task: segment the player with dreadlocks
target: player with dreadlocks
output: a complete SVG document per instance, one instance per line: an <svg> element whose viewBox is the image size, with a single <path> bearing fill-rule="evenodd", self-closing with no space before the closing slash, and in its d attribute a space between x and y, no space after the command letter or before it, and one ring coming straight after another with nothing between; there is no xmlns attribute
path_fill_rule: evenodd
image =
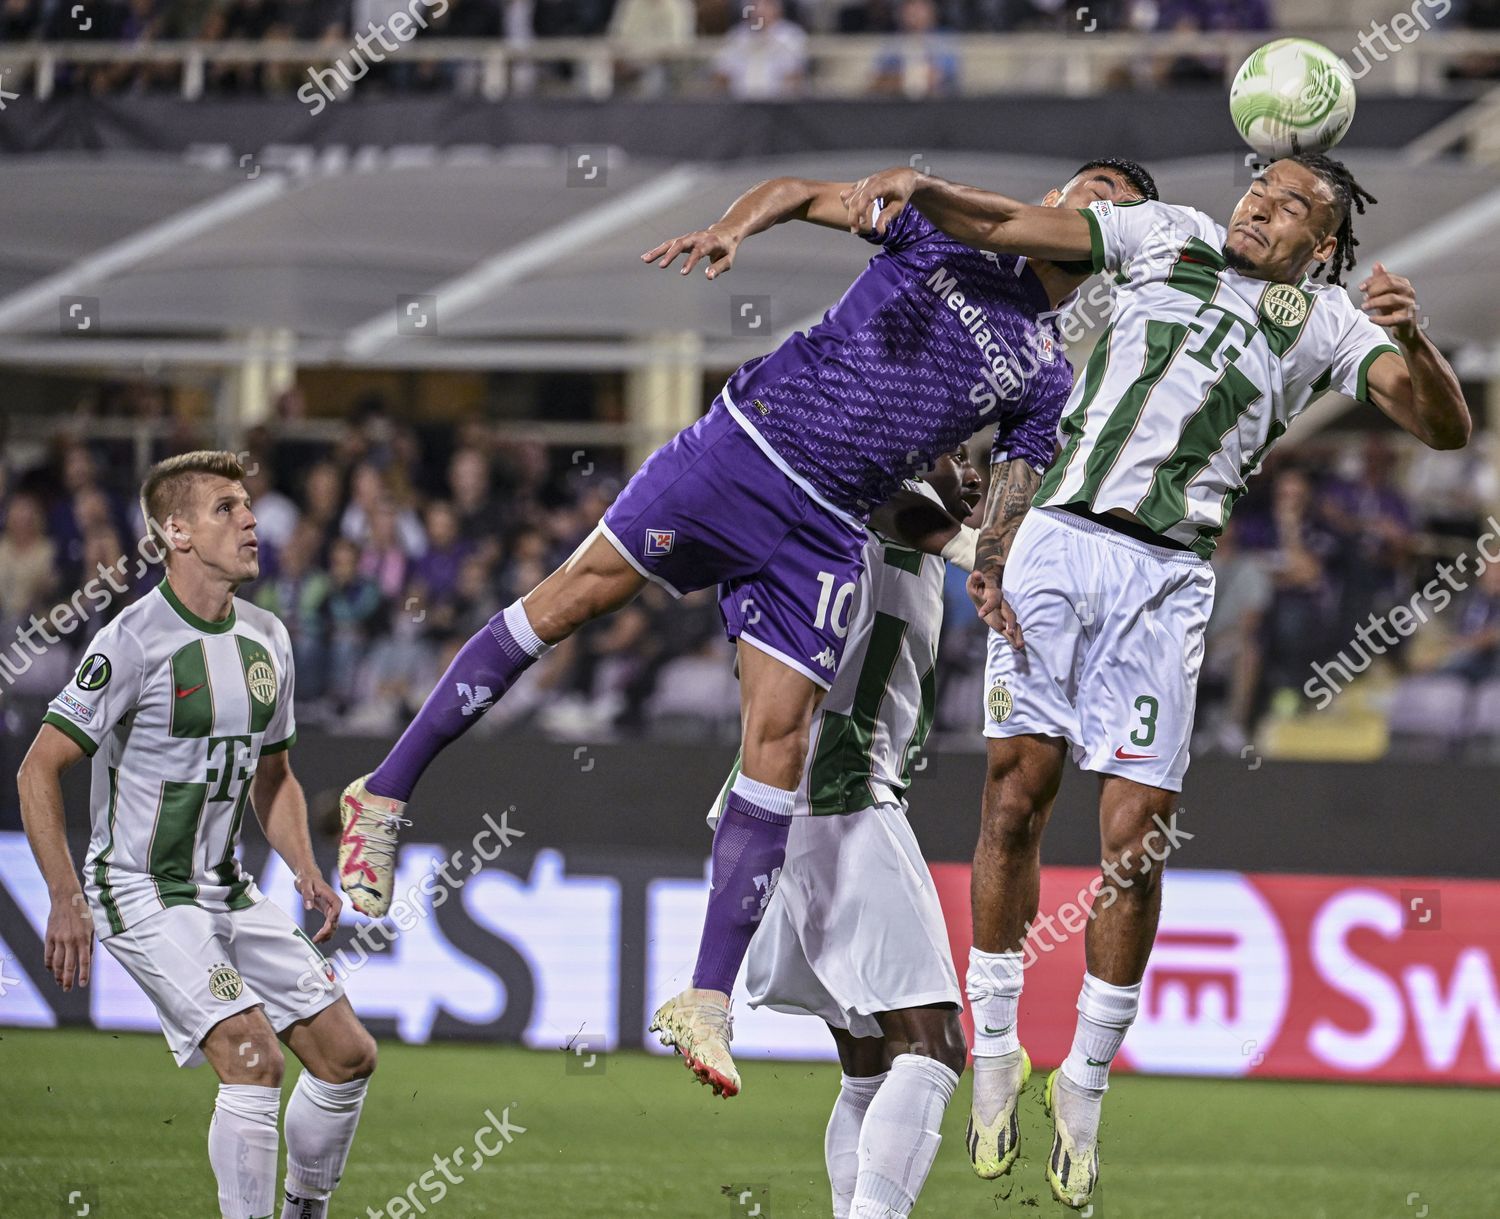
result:
<svg viewBox="0 0 1500 1219"><path fill-rule="evenodd" d="M1228 515L1270 447L1315 397L1332 389L1375 406L1430 448L1465 445L1471 422L1455 373L1419 328L1413 285L1376 263L1356 307L1341 282L1356 260L1352 218L1373 201L1339 161L1301 154L1273 163L1257 176L1224 227L1197 210L1153 201L1099 200L1080 210L1036 207L899 168L866 179L844 194L851 228L882 231L910 206L954 238L986 251L1066 262L1081 258L1116 277L1113 317L1072 391L1061 428L1063 447L1010 540L981 538L969 588L990 632L986 687L988 771L972 884L973 943L967 981L975 1023L974 1099L967 1144L976 1173L991 1178L1009 1170L1017 1155L1016 1103L1030 1069L1016 1031L1028 926L1038 914L1040 843L1069 748L1080 767L1100 773L1101 873L1086 936L1086 965L1072 1050L1045 1088L1055 1132L1046 1172L1055 1197L1071 1207L1086 1206L1098 1174L1097 1130L1110 1065L1136 1015L1160 906L1162 862L1182 838L1172 810L1187 766L1196 684L1215 581L1208 559Z"/></svg>

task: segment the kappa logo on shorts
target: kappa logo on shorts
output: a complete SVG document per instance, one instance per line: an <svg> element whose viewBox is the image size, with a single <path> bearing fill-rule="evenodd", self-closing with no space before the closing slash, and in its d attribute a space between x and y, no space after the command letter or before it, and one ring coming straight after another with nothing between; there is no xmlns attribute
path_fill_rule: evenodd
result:
<svg viewBox="0 0 1500 1219"><path fill-rule="evenodd" d="M1007 687L1002 683L997 683L988 690L986 701L987 711L990 718L996 722L1004 722L1009 718L1013 710L1014 700Z"/></svg>
<svg viewBox="0 0 1500 1219"><path fill-rule="evenodd" d="M243 992L243 983L240 973L226 962L211 966L209 973L209 988L214 997L225 1002L231 1002L239 998Z"/></svg>
<svg viewBox="0 0 1500 1219"><path fill-rule="evenodd" d="M810 660L831 671L837 670L837 659L831 647L825 647L821 652L811 657Z"/></svg>
<svg viewBox="0 0 1500 1219"><path fill-rule="evenodd" d="M675 530L648 529L646 530L645 545L645 555L655 557L671 554L675 545Z"/></svg>

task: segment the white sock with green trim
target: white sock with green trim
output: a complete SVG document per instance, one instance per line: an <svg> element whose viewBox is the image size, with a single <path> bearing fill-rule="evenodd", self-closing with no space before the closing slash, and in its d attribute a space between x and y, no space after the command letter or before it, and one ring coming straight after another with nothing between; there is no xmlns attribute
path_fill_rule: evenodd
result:
<svg viewBox="0 0 1500 1219"><path fill-rule="evenodd" d="M1080 1087L1102 1091L1107 1089L1110 1066L1137 1014L1140 999L1141 983L1123 987L1110 984L1086 973L1078 1002L1079 1017L1070 1053L1062 1065L1062 1074Z"/></svg>
<svg viewBox="0 0 1500 1219"><path fill-rule="evenodd" d="M1020 951L993 953L971 947L966 983L966 993L972 1008L974 1023L974 1053L976 1057L998 1057L1015 1052L1019 1047L1017 1028L1018 1008L1024 980L1023 955Z"/></svg>
<svg viewBox="0 0 1500 1219"><path fill-rule="evenodd" d="M269 1086L220 1084L208 1137L209 1159L218 1183L219 1206L223 1219L269 1219L275 1206L278 1145L277 1124L281 1089Z"/></svg>

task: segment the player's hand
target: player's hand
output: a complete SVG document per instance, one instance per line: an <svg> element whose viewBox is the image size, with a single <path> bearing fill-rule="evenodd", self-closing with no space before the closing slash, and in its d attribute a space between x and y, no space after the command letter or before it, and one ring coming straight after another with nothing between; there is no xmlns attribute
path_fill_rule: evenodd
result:
<svg viewBox="0 0 1500 1219"><path fill-rule="evenodd" d="M305 910L317 910L324 915L323 926L311 937L314 943L321 943L331 938L339 923L342 905L340 898L321 875L314 871L298 874L295 887L298 893L303 897Z"/></svg>
<svg viewBox="0 0 1500 1219"><path fill-rule="evenodd" d="M1024 637L1018 620L1012 608L1002 595L1001 580L997 574L977 568L969 577L966 583L966 589L979 617L993 630L1000 634L1017 650L1024 650Z"/></svg>
<svg viewBox="0 0 1500 1219"><path fill-rule="evenodd" d="M1372 275L1359 285L1364 297L1362 307L1364 312L1379 325L1389 330L1396 341L1405 344L1413 342L1419 337L1421 325L1414 287L1409 279L1390 272L1379 262L1374 264Z"/></svg>
<svg viewBox="0 0 1500 1219"><path fill-rule="evenodd" d="M740 240L738 236L715 227L711 227L680 236L662 243L641 255L642 262L655 262L659 268L667 268L680 255L687 255L679 274L688 275L701 260L709 260L705 270L706 278L713 279L731 270Z"/></svg>
<svg viewBox="0 0 1500 1219"><path fill-rule="evenodd" d="M890 223L900 214L915 190L920 174L909 166L884 170L863 179L841 193L840 198L847 208L849 229L854 234L874 233L883 237ZM876 200L883 202L879 214L871 219Z"/></svg>
<svg viewBox="0 0 1500 1219"><path fill-rule="evenodd" d="M64 991L72 991L75 974L79 988L86 988L89 981L94 932L92 919L83 894L77 891L65 899L53 899L49 913L45 938L44 963Z"/></svg>

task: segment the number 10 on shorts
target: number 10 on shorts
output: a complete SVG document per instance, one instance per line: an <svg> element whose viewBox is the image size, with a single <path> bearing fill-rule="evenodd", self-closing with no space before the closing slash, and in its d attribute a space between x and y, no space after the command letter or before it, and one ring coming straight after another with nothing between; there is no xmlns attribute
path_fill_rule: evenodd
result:
<svg viewBox="0 0 1500 1219"><path fill-rule="evenodd" d="M821 589L815 615L814 629L822 630L827 624L839 638L845 638L849 628L850 605L855 588L855 582L847 582L834 591L837 580L836 573L818 572L817 579Z"/></svg>

